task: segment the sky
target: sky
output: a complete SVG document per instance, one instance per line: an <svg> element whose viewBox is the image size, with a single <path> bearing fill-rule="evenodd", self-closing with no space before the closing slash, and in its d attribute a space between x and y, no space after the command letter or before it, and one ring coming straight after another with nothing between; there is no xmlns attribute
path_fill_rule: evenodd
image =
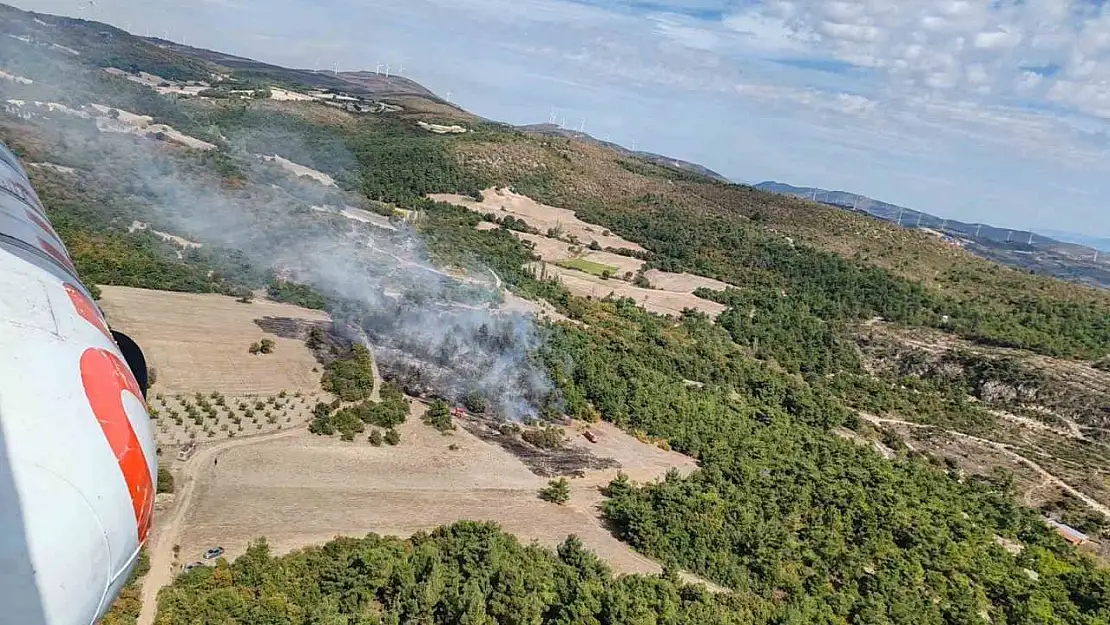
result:
<svg viewBox="0 0 1110 625"><path fill-rule="evenodd" d="M380 62L481 116L516 124L547 122L551 117L603 139L703 164L739 182L776 181L856 192L946 217L1023 229L1057 229L1092 235L1110 236L1110 213L1103 198L1110 196L1110 0L404 0L91 0L6 0L21 8L108 22L129 30L287 66L373 70Z"/></svg>

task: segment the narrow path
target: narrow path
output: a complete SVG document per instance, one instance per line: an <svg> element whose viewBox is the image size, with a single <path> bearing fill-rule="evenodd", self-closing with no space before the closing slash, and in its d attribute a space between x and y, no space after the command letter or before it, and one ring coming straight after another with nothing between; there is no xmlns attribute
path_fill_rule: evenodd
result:
<svg viewBox="0 0 1110 625"><path fill-rule="evenodd" d="M157 596L162 587L171 584L175 576L173 547L177 542L182 523L192 502L198 475L208 466L219 453L234 448L291 436L299 433L300 427L250 438L231 439L202 448L182 466L180 477L185 486L179 491L166 523L156 530L154 538L148 545L150 568L142 583L141 596L141 609L137 625L153 625L157 612Z"/></svg>
<svg viewBox="0 0 1110 625"><path fill-rule="evenodd" d="M381 378L376 355L371 354L372 373L374 385L370 398L374 402L381 402L381 391L383 383L382 376Z"/></svg>
<svg viewBox="0 0 1110 625"><path fill-rule="evenodd" d="M915 423L897 419L883 418L861 413L861 417L870 422L877 424L894 424L921 429L934 429L942 431L948 434L994 448L1031 468L1045 480L1054 484L1082 501L1093 509L1110 519L1110 508L1076 489L1050 473L1038 464L1016 452L1013 446L951 430L947 430L934 426Z"/></svg>

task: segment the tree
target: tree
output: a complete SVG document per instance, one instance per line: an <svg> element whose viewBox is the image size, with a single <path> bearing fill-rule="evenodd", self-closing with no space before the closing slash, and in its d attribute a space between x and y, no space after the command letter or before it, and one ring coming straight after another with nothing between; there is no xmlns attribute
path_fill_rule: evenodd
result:
<svg viewBox="0 0 1110 625"><path fill-rule="evenodd" d="M261 345L257 342L251 344L248 351L252 355L258 355L261 350Z"/></svg>
<svg viewBox="0 0 1110 625"><path fill-rule="evenodd" d="M484 395L477 391L471 391L466 396L464 400L464 405L471 413L481 414L485 413L489 406L489 401ZM488 327L486 331L488 335Z"/></svg>
<svg viewBox="0 0 1110 625"><path fill-rule="evenodd" d="M163 493L173 493L175 489L174 478L171 472L165 466L159 466L158 468L156 492L160 494Z"/></svg>
<svg viewBox="0 0 1110 625"><path fill-rule="evenodd" d="M401 438L399 432L393 428L389 428L386 432L383 439L385 443L391 446L399 445Z"/></svg>
<svg viewBox="0 0 1110 625"><path fill-rule="evenodd" d="M270 354L274 352L275 346L275 341L269 338L265 338L260 341L259 351L263 354Z"/></svg>
<svg viewBox="0 0 1110 625"><path fill-rule="evenodd" d="M425 411L423 419L424 423L433 427L441 432L446 432L456 429L452 421L448 404L442 400L438 399L431 402L428 409Z"/></svg>
<svg viewBox="0 0 1110 625"><path fill-rule="evenodd" d="M568 481L561 477L550 481L547 486L539 491L539 497L543 500L561 505L567 502L570 494Z"/></svg>

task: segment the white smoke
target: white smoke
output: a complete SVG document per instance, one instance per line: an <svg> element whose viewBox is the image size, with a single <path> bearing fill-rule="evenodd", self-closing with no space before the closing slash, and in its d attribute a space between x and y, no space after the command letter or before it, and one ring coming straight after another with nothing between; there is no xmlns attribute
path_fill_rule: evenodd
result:
<svg viewBox="0 0 1110 625"><path fill-rule="evenodd" d="M96 164L111 162L114 171L125 170L129 179L122 182L151 214L138 217L155 227L214 248L239 249L252 266L274 270L281 277L309 286L337 303L332 311L338 325L352 339L365 341L385 369L432 393L458 402L474 392L485 398L499 415L516 420L534 416L553 400L553 386L543 367L532 357L542 341L533 317L497 310L502 295L490 284L464 276L456 277L432 264L421 236L405 223L394 223L395 231L340 215L345 203L365 203L364 199L282 171L279 166L239 151L234 160L245 169L249 182L244 188L228 188L219 177L191 159L211 157L164 147L150 139L102 135L94 130L81 138L67 134L71 160L80 157L95 174ZM290 147L277 153L305 153L296 136L269 136L268 143ZM487 276L491 273L475 266L468 274ZM238 142L233 136L228 142L234 152Z"/></svg>

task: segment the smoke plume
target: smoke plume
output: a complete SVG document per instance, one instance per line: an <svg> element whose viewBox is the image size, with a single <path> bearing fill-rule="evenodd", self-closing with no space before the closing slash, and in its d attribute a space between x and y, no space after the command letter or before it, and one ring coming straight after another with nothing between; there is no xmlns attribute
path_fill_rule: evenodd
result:
<svg viewBox="0 0 1110 625"><path fill-rule="evenodd" d="M135 216L156 228L212 247L241 251L241 260L254 267L271 269L281 278L307 285L329 298L337 329L371 348L383 371L401 379L406 387L458 401L477 396L503 417L518 420L535 415L554 401L553 384L533 355L542 340L533 317L498 311L501 294L487 281L446 272L430 263L426 246L415 228L355 209L365 199L282 169L280 163L243 150L239 136L226 138L235 162L246 174L248 184L232 189L202 162L212 155L161 146L153 139L99 132L89 120L70 120L64 133L68 162L83 161L90 172L113 185L126 189L147 214ZM294 135L271 133L265 139L270 154L305 154L306 146ZM251 130L250 146L258 146L258 130ZM351 157L352 170L342 174L349 178L359 175ZM470 275L490 276L489 270L470 271Z"/></svg>

